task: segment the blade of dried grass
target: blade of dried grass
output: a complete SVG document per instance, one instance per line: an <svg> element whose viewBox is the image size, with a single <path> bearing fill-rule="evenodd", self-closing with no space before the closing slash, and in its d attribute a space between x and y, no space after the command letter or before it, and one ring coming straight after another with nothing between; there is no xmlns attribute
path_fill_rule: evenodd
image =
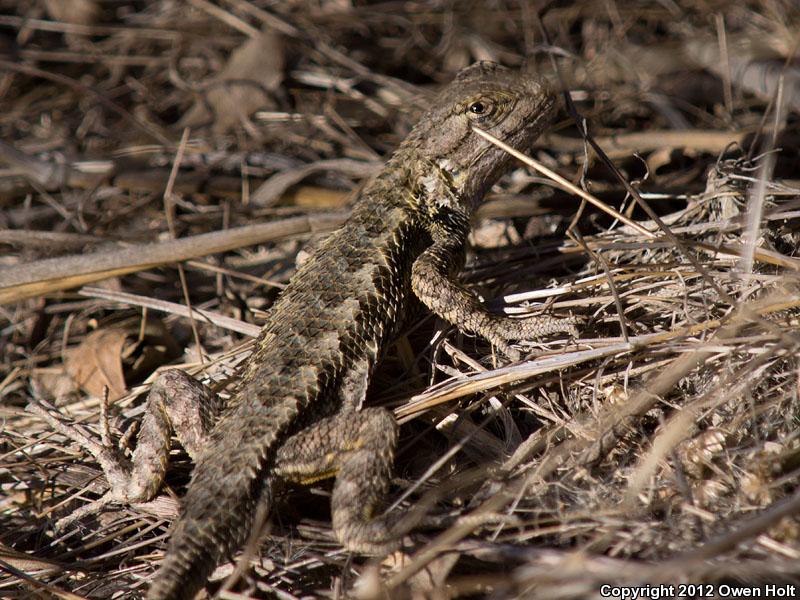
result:
<svg viewBox="0 0 800 600"><path fill-rule="evenodd" d="M395 415L401 424L419 416L432 407L471 394L481 392L529 378L586 362L630 351L634 348L633 344L621 342L599 349L586 350L560 354L506 367L478 373L445 381L412 398L408 403L394 410Z"/></svg>
<svg viewBox="0 0 800 600"><path fill-rule="evenodd" d="M22 265L0 269L0 304L12 302L78 286L108 278L170 264L180 261L298 235L323 231L331 231L342 224L349 212L338 211L314 215L294 217L278 221L203 234L172 241L131 246L120 250L103 251L85 255L74 255L50 259L45 259Z"/></svg>
<svg viewBox="0 0 800 600"><path fill-rule="evenodd" d="M610 158L626 158L635 152L640 153L666 148L675 149L684 148L696 151L717 154L722 153L733 144L742 144L748 135L749 131L704 130L694 129L678 130L672 129L662 130L658 129L636 132L623 132L596 138L597 143L606 150ZM584 141L580 138L570 137L552 133L545 136L543 143L563 151L582 153L584 148Z"/></svg>
<svg viewBox="0 0 800 600"><path fill-rule="evenodd" d="M0 559L0 569L7 572L27 585L24 587L36 590L44 591L56 597L66 600L87 600L85 597L60 589L50 584L46 584L39 581L35 578L30 576L22 570L18 569L4 560Z"/></svg>
<svg viewBox="0 0 800 600"><path fill-rule="evenodd" d="M203 322L251 337L256 338L260 331L260 327L216 312L198 308L190 308L184 305L152 298L140 295L129 293L90 287L85 287L78 291L79 295L91 298L101 299L165 312L187 318L193 313L195 317L200 317Z"/></svg>
<svg viewBox="0 0 800 600"><path fill-rule="evenodd" d="M578 187L532 158L510 146L483 129L473 125L472 129L479 135L532 168L554 181L563 189L578 196L650 239L654 239L657 235L643 227L638 223L627 217L589 193Z"/></svg>
<svg viewBox="0 0 800 600"><path fill-rule="evenodd" d="M189 0L189 3L199 10L203 11L236 30L250 37L254 37L258 36L260 32L254 27L231 13L212 3L207 0Z"/></svg>

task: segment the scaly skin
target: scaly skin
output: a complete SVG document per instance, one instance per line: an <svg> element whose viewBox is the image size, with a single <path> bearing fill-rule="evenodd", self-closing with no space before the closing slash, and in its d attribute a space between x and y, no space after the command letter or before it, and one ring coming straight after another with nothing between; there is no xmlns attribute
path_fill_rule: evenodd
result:
<svg viewBox="0 0 800 600"><path fill-rule="evenodd" d="M236 393L216 418L216 409L187 411L188 398L208 406L214 399L189 378L176 370L163 374L169 380L154 387L136 453L148 458L113 464L93 450L112 483L109 501L139 501L152 497L162 480L170 425L197 450L196 465L163 562L149 591L148 599L192 599L219 561L243 545L258 507L269 509L275 479L305 482L336 475L332 501L333 530L343 546L354 552L377 555L396 548L403 531L396 522L373 516L390 482L398 428L388 410L376 408L361 410L369 379L383 349L395 334L413 297L462 330L480 334L510 353L507 342L561 331L574 332L573 321L542 316L519 320L488 313L477 297L454 280L463 265L471 214L487 190L509 166L511 158L472 131L475 124L516 148L525 151L549 123L555 98L543 79L484 62L464 69L442 93L381 171L363 190L347 223L327 238L298 271L274 306L243 371ZM146 474L154 474L154 482L141 483ZM180 399L170 398L169 389L177 389ZM189 433L180 432L190 420Z"/></svg>

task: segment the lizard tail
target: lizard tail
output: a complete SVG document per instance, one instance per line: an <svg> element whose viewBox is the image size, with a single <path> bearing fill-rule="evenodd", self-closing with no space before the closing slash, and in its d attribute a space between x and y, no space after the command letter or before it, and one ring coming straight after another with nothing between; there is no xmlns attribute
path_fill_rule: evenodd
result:
<svg viewBox="0 0 800 600"><path fill-rule="evenodd" d="M272 499L272 485L268 473L282 429L281 425L291 423L293 411L284 405L279 418L269 409L257 415L235 411L220 420L213 433L208 447L198 461L183 501L184 510L175 524L166 555L148 591L147 600L192 600L205 583L221 559L239 549L247 539L258 508L268 509ZM231 449L232 440L238 441ZM218 451L225 446L226 452Z"/></svg>

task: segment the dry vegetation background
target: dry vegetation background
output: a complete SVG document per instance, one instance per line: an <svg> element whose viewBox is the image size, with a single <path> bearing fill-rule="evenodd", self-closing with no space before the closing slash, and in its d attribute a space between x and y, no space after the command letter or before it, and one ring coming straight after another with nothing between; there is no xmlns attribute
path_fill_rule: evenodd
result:
<svg viewBox="0 0 800 600"><path fill-rule="evenodd" d="M581 338L526 346L527 360L511 365L482 341L458 335L428 316L388 351L368 401L392 408L404 424L392 498L404 507L431 502L430 522L415 530L400 553L378 565L346 555L330 537L326 484L282 494L251 570L233 586L247 597L395 597L598 598L600 584L800 582L799 236L800 218L800 10L794 0L735 2L708 0L545 2L186 0L0 0L0 597L139 598L158 563L192 465L177 447L163 494L147 505L106 507L57 531L55 521L98 498L106 484L94 459L25 409L30 402L48 402L98 436L104 388L108 390L112 438L129 442L156 367L175 363L226 390L264 314L293 271L304 244L341 223L353 193L406 134L433 91L474 59L492 59L514 67L527 60L569 89L589 132L630 184L629 190L590 148L565 110L531 155L640 225L625 224L521 167L496 187L480 213L465 279L498 309L541 303L582 316ZM218 569L212 590L233 571L230 563Z"/></svg>

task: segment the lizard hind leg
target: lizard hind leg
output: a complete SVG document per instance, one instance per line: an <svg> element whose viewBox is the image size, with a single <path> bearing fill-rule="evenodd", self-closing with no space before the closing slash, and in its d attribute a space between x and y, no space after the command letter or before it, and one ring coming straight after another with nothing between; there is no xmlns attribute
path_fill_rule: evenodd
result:
<svg viewBox="0 0 800 600"><path fill-rule="evenodd" d="M392 551L399 546L401 534L394 525L395 521L385 516L375 516L375 511L380 507L390 483L398 435L398 427L392 415L384 408L368 408L360 411L346 410L334 416L325 418L290 438L282 445L276 457L275 474L287 480L305 484L332 476L336 477L331 502L333 529L337 538L346 549L362 554L377 555Z"/></svg>
<svg viewBox="0 0 800 600"><path fill-rule="evenodd" d="M83 428L56 414L54 409L41 403L29 405L28 409L43 418L57 431L79 444L98 461L107 479L110 489L98 502L79 509L56 524L60 528L104 505L114 501L128 503L149 501L155 496L164 479L169 451L171 430L175 432L181 444L195 461L222 405L215 393L183 371L171 369L161 373L153 384L147 399L145 412L137 437L137 446L130 461L122 456L118 449L106 440L99 440Z"/></svg>

